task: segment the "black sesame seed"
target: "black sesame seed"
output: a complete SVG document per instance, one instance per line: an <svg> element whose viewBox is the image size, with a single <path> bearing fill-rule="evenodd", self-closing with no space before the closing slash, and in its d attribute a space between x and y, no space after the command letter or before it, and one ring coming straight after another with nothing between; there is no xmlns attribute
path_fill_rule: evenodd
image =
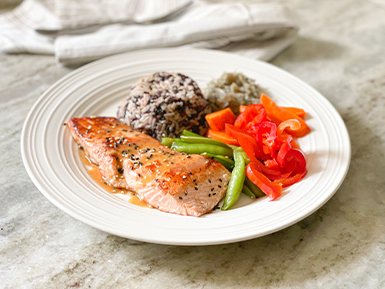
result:
<svg viewBox="0 0 385 289"><path fill-rule="evenodd" d="M63 123L64 126L66 126L66 123Z"/></svg>
<svg viewBox="0 0 385 289"><path fill-rule="evenodd" d="M211 183L211 181L212 180L208 179L208 182Z"/></svg>
<svg viewBox="0 0 385 289"><path fill-rule="evenodd" d="M208 197L211 197L211 194L208 194Z"/></svg>
<svg viewBox="0 0 385 289"><path fill-rule="evenodd" d="M220 185L217 186L220 188L222 188L222 186Z"/></svg>
<svg viewBox="0 0 385 289"><path fill-rule="evenodd" d="M195 190L198 190L197 186L196 188L195 186Z"/></svg>
<svg viewBox="0 0 385 289"><path fill-rule="evenodd" d="M127 132L127 129L122 129L122 131Z"/></svg>
<svg viewBox="0 0 385 289"><path fill-rule="evenodd" d="M108 130L107 129L107 133L110 133L112 131Z"/></svg>
<svg viewBox="0 0 385 289"><path fill-rule="evenodd" d="M141 177L140 173L139 175L138 173L138 177Z"/></svg>
<svg viewBox="0 0 385 289"><path fill-rule="evenodd" d="M213 193L213 195L216 195L216 193Z"/></svg>
<svg viewBox="0 0 385 289"><path fill-rule="evenodd" d="M188 155L187 154L186 158L190 158L192 156Z"/></svg>
<svg viewBox="0 0 385 289"><path fill-rule="evenodd" d="M182 197L179 197L179 199L182 199Z"/></svg>
<svg viewBox="0 0 385 289"><path fill-rule="evenodd" d="M196 182L196 179L194 179L193 182Z"/></svg>
<svg viewBox="0 0 385 289"><path fill-rule="evenodd" d="M187 191L184 192L186 196L188 193Z"/></svg>
<svg viewBox="0 0 385 289"><path fill-rule="evenodd" d="M107 125L112 126L112 124L110 123Z"/></svg>
<svg viewBox="0 0 385 289"><path fill-rule="evenodd" d="M80 146L80 149L84 149L84 147L82 146Z"/></svg>
<svg viewBox="0 0 385 289"><path fill-rule="evenodd" d="M191 175L192 175L192 172L191 171L187 172Z"/></svg>
<svg viewBox="0 0 385 289"><path fill-rule="evenodd" d="M156 182L159 182L159 179L155 179Z"/></svg>
<svg viewBox="0 0 385 289"><path fill-rule="evenodd" d="M220 182L222 182L222 179L219 179Z"/></svg>
<svg viewBox="0 0 385 289"><path fill-rule="evenodd" d="M117 146L117 142L114 142L114 148L118 147Z"/></svg>
<svg viewBox="0 0 385 289"><path fill-rule="evenodd" d="M118 168L118 173L121 174L125 171L121 168L119 170Z"/></svg>
<svg viewBox="0 0 385 289"><path fill-rule="evenodd" d="M137 150L139 146L137 145L135 145L134 149Z"/></svg>
<svg viewBox="0 0 385 289"><path fill-rule="evenodd" d="M131 170L133 170L133 168L135 167L131 166Z"/></svg>
<svg viewBox="0 0 385 289"><path fill-rule="evenodd" d="M211 191L214 191L214 188L212 188Z"/></svg>

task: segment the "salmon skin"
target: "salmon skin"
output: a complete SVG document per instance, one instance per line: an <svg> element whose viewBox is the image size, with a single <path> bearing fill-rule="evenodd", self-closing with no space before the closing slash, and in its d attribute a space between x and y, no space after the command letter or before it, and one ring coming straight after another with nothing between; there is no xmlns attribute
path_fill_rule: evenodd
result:
<svg viewBox="0 0 385 289"><path fill-rule="evenodd" d="M157 140L145 134L134 130L129 126L114 118L108 117L85 117L71 119L67 123L74 139L80 147L84 149L85 154L91 162L98 166L105 181L114 187L134 191L139 199L160 210L166 212L189 216L200 216L211 211L225 195L231 174L223 165L207 157L199 155L190 155L174 151L164 146Z"/></svg>

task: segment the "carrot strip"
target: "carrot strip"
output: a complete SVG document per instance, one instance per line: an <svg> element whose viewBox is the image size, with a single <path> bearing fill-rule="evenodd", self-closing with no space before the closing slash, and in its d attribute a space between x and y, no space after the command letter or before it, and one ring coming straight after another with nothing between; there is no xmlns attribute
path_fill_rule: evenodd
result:
<svg viewBox="0 0 385 289"><path fill-rule="evenodd" d="M212 139L220 141L226 144L235 145L239 146L239 145L238 141L227 134L223 131L217 131L213 129L209 128L207 137Z"/></svg>
<svg viewBox="0 0 385 289"><path fill-rule="evenodd" d="M267 96L264 94L262 94L260 100L266 111L268 118L278 125L282 122L286 120L292 119L296 119L300 122L301 126L298 130L293 130L289 128L287 130L292 136L296 137L300 137L304 136L310 132L310 129L304 121L304 120L294 113L284 108L279 106L275 103Z"/></svg>
<svg viewBox="0 0 385 289"><path fill-rule="evenodd" d="M245 105L240 105L239 109L240 113L244 112L246 110L247 106Z"/></svg>
<svg viewBox="0 0 385 289"><path fill-rule="evenodd" d="M206 115L206 120L208 123L210 128L217 131L223 131L225 128L225 124L228 123L233 124L236 118L236 117L229 107L227 108L222 110L211 113Z"/></svg>
<svg viewBox="0 0 385 289"><path fill-rule="evenodd" d="M301 118L304 119L304 118L306 114L306 112L302 109L294 107L281 107L284 108L286 110L291 112L295 114Z"/></svg>

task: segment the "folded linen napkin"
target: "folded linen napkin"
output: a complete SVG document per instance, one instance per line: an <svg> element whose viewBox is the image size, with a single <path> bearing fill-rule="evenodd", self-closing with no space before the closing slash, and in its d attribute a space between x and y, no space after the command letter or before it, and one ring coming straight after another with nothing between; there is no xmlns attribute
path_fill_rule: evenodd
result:
<svg viewBox="0 0 385 289"><path fill-rule="evenodd" d="M298 28L286 18L283 6L268 4L234 3L211 4L203 1L179 0L65 0L25 0L20 6L10 12L0 15L0 51L7 53L22 53L55 54L57 61L65 64L84 63L113 54L145 48L166 47L182 47L215 48L240 54L256 59L269 60L291 44L296 37Z"/></svg>

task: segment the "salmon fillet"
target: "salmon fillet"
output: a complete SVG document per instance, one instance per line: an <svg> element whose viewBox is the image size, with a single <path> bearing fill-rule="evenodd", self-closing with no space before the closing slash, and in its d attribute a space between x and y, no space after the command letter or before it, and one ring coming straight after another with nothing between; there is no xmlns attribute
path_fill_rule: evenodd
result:
<svg viewBox="0 0 385 289"><path fill-rule="evenodd" d="M136 192L139 199L162 211L189 216L200 216L212 210L225 195L231 174L223 165L207 157L176 152L164 146L157 140L145 134L134 130L129 126L114 118L106 117L85 118L72 118L67 124L75 141L84 149L85 154L91 162L99 166L100 171L106 182L117 188L122 188Z"/></svg>

